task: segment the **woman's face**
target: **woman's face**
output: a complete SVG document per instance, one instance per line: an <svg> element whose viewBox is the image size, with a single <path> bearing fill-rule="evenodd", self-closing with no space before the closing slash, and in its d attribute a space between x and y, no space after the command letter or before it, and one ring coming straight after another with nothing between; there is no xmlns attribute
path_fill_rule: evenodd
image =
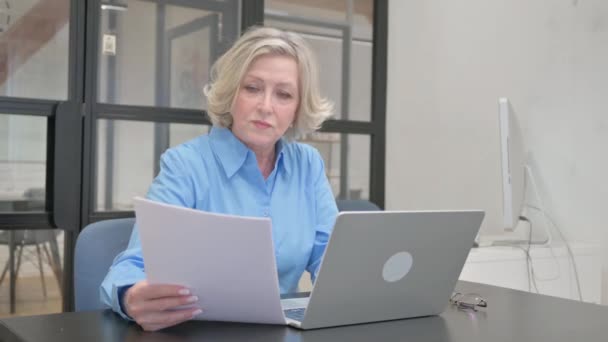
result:
<svg viewBox="0 0 608 342"><path fill-rule="evenodd" d="M246 145L254 151L271 151L276 143L285 133L290 125L294 122L300 99L298 84L298 67L296 62L292 57L272 55L262 55L254 60L245 74L240 84L232 110L233 123L232 128L233 134Z"/></svg>

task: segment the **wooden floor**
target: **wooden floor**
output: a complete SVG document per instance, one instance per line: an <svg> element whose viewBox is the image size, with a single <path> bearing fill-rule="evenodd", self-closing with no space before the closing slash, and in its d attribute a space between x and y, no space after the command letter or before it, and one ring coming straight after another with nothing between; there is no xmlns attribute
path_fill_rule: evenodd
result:
<svg viewBox="0 0 608 342"><path fill-rule="evenodd" d="M10 315L9 279L7 277L0 286L0 318L5 317L57 313L62 311L62 302L61 293L56 278L52 276L45 277L47 293L47 298L43 296L42 286L40 277L21 277L17 278L16 295L16 310L15 314Z"/></svg>

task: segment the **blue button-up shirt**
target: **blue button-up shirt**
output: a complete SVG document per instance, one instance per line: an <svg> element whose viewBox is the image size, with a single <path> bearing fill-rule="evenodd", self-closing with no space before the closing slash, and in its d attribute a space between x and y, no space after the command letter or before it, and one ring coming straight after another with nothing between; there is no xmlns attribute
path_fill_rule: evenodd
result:
<svg viewBox="0 0 608 342"><path fill-rule="evenodd" d="M265 180L262 176L254 153L232 134L229 129L214 127L208 135L204 135L166 151L161 158L161 169L148 191L147 198L157 201L212 212L255 217L270 217L272 221L272 234L281 293L294 292L304 271L310 272L313 282L316 277L324 251L335 222L337 211L335 200L325 173L324 162L316 149L304 144L280 140L276 146L277 157L273 171ZM126 318L121 308L119 295L128 287L146 278L139 234L135 226L127 249L116 257L100 289L101 299L103 303Z"/></svg>

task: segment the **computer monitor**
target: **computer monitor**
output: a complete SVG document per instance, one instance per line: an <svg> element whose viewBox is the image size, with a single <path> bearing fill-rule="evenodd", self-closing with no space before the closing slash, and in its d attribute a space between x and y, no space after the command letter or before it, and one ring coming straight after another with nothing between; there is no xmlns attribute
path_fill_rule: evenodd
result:
<svg viewBox="0 0 608 342"><path fill-rule="evenodd" d="M515 242L523 242L529 239L527 228L517 229L518 225L524 223L520 221L525 201L525 154L522 134L520 126L510 101L506 98L498 98L498 128L496 132L498 137L500 149L498 150L500 158L500 178L497 178L496 188L497 200L501 200L497 215L489 215L490 220L479 234L476 240L479 245L511 244Z"/></svg>
<svg viewBox="0 0 608 342"><path fill-rule="evenodd" d="M521 128L514 114L510 103L507 98L498 98L501 156L502 194L502 224L504 229L508 231L513 231L517 226L523 208L525 195L525 156Z"/></svg>
<svg viewBox="0 0 608 342"><path fill-rule="evenodd" d="M535 224L532 229L531 222L525 222L538 218L538 213L534 213L533 217L527 217L527 220L520 220L520 216L527 216L532 213L525 208L526 204L527 182L531 178L530 170L527 166L527 156L522 132L516 112L508 98L498 98L498 129L500 144L500 165L501 171L500 186L497 182L497 195L502 198L502 207L495 220L488 222L487 226L481 231L476 240L480 246L497 245L510 245L520 243L545 244L551 241L549 229L542 224ZM536 198L535 194L528 200Z"/></svg>

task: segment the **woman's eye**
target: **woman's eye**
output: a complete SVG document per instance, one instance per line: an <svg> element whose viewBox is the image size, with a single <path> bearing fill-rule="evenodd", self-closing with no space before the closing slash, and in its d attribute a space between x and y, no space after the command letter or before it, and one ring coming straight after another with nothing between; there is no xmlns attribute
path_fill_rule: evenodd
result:
<svg viewBox="0 0 608 342"><path fill-rule="evenodd" d="M244 89L251 93L255 93L259 91L259 88L255 86L251 85L247 85L243 88L246 88Z"/></svg>
<svg viewBox="0 0 608 342"><path fill-rule="evenodd" d="M278 94L279 98L284 99L291 99L292 97L293 96L289 93L285 92L279 92Z"/></svg>

